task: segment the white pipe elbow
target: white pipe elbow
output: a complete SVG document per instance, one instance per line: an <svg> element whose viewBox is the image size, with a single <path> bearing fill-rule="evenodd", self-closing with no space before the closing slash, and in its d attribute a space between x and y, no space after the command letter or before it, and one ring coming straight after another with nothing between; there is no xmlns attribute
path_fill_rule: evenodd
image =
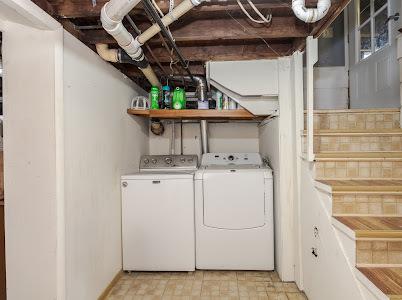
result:
<svg viewBox="0 0 402 300"><path fill-rule="evenodd" d="M295 14L297 18L307 23L313 23L318 21L322 19L328 12L331 5L331 0L318 0L317 7L318 8L306 8L305 5L305 0L292 0L292 9Z"/></svg>
<svg viewBox="0 0 402 300"><path fill-rule="evenodd" d="M143 56L143 52L141 48L142 44L138 42L138 39L134 39L130 32L123 26L121 19L114 19L108 15L108 10L109 6L111 2L107 2L102 8L101 13L101 20L103 28L116 40L120 47L124 49L127 54L134 60L141 60Z"/></svg>

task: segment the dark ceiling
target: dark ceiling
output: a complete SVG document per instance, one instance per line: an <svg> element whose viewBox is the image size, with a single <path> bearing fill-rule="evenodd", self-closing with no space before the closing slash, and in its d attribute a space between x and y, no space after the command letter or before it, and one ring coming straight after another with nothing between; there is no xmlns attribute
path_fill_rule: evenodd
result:
<svg viewBox="0 0 402 300"><path fill-rule="evenodd" d="M188 62L192 74L205 74L204 63L209 60L233 60L262 59L290 55L296 50L304 48L305 44L305 38L310 35L319 36L332 22L350 0L332 0L332 5L329 12L325 18L313 24L307 24L297 19L294 15L291 8L291 0L252 0L262 13L271 13L273 17L270 25L262 25L251 22L243 13L235 0L222 1L212 0L195 8L170 26L170 31L183 55ZM63 24L64 28L93 49L96 43L105 43L112 47L118 46L112 37L106 33L100 25L99 15L102 7L107 1L103 0L36 0L35 3ZM161 35L156 35L143 49L158 75L183 74L183 70ZM141 30L148 28L152 23L140 4L129 14ZM136 67L129 65L115 65L139 84L144 85L142 74ZM168 12L169 0L157 0L156 3L163 13ZM306 7L315 7L317 0L306 0ZM175 0L175 6L182 0ZM126 27L131 28L127 22ZM130 30L134 36L134 30Z"/></svg>

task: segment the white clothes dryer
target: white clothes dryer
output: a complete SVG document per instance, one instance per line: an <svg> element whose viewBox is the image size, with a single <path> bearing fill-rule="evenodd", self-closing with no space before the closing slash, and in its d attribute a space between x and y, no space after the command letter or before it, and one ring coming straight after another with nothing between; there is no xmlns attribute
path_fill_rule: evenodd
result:
<svg viewBox="0 0 402 300"><path fill-rule="evenodd" d="M200 269L251 270L274 270L273 189L273 181L272 170L264 164L259 153L208 153L203 155L201 165L195 176L195 208L196 230L196 268Z"/></svg>

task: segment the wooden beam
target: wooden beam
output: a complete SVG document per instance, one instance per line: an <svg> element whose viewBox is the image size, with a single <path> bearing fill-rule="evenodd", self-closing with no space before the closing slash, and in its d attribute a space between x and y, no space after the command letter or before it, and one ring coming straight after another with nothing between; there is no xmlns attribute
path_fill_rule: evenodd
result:
<svg viewBox="0 0 402 300"><path fill-rule="evenodd" d="M214 41L225 42L242 40L240 41L254 40L284 38L303 37L308 36L309 32L306 24L298 21L293 17L277 17L272 20L271 26L252 25L245 19L240 19L234 20L229 18L223 19L210 19L196 20L190 23L185 24L179 23L172 25L170 29L174 38L177 43L196 42L198 43ZM85 30L85 41L90 44L100 43L115 44L115 40L102 29L95 30ZM150 40L150 43L155 45L161 42L155 38ZM142 23L140 28L144 28Z"/></svg>
<svg viewBox="0 0 402 300"><path fill-rule="evenodd" d="M51 4L46 0L34 0L31 2L33 2L43 10L48 13L48 14L52 16L56 14L57 14L52 4Z"/></svg>
<svg viewBox="0 0 402 300"><path fill-rule="evenodd" d="M116 68L117 68L123 73L129 77L134 78L143 77L143 74L137 67L130 65L114 64ZM189 65L189 69L192 74L197 75L205 75L205 69L204 65L197 62L198 63L192 63ZM180 67L176 65L177 66L173 66L173 75L187 75L184 70ZM170 69L169 65L163 64L163 68L166 74L170 74L172 73ZM159 70L159 68L157 68L153 64L154 70L158 76L162 75L162 74Z"/></svg>
<svg viewBox="0 0 402 300"><path fill-rule="evenodd" d="M313 28L310 35L314 36L314 38L318 38L332 23L341 13L350 2L352 0L341 0L341 1L337 3L333 3L326 17L319 21Z"/></svg>
<svg viewBox="0 0 402 300"><path fill-rule="evenodd" d="M85 42L85 37L83 33L83 32L76 28L76 27L70 20L66 19L61 19L60 21L63 26L63 28L75 37L81 41Z"/></svg>
<svg viewBox="0 0 402 300"><path fill-rule="evenodd" d="M92 6L92 2L85 0L78 1L76 0L67 0L65 1L59 1L54 4L55 13L59 16L65 18L77 18L84 17L99 16L102 7L108 0L97 0L96 6ZM241 10L234 0L223 1L213 0L209 2L205 2L194 9L195 12L200 13L208 13L229 10ZM260 9L270 9L272 10L291 7L291 0L273 1L261 1L255 0L255 5ZM169 8L169 1L157 1L157 4L164 13L168 12ZM306 0L306 6L315 6L318 0ZM131 12L134 14L142 11L142 6L140 5ZM176 0L174 5L178 5L183 0Z"/></svg>
<svg viewBox="0 0 402 300"><path fill-rule="evenodd" d="M292 44L277 44L273 43L269 44L269 48L266 44L261 43L256 45L226 45L195 47L181 47L180 50L185 58L190 61L198 61L221 60L225 61L230 60L242 60L261 59L272 58L291 54L293 49ZM170 57L164 48L152 48L155 55L161 63L166 63L170 62Z"/></svg>

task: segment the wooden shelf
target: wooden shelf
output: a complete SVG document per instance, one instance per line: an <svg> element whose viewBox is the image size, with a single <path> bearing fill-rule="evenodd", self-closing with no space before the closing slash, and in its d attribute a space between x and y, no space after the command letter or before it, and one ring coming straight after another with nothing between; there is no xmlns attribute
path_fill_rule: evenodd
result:
<svg viewBox="0 0 402 300"><path fill-rule="evenodd" d="M244 109L230 110L220 110L210 109L200 110L196 109L176 110L165 109L157 110L144 110L128 109L127 112L128 114L146 117L152 118L167 119L199 119L232 120L263 120L268 116L256 116L252 114L248 111Z"/></svg>

